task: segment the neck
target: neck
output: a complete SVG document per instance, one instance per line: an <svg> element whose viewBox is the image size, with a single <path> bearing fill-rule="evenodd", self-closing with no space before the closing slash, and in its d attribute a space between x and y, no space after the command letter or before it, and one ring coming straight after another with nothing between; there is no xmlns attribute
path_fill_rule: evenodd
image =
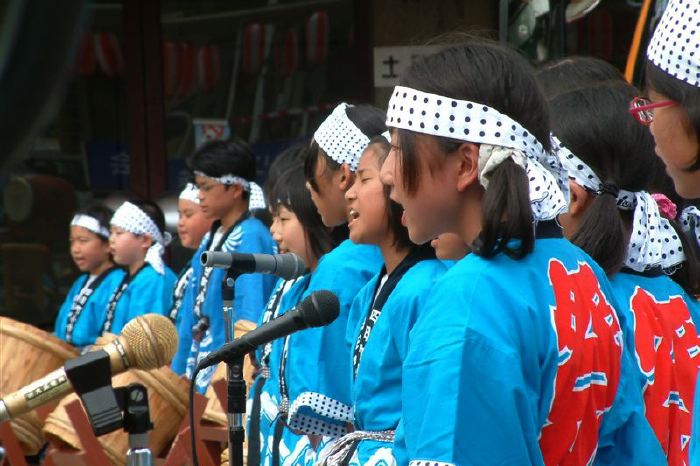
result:
<svg viewBox="0 0 700 466"><path fill-rule="evenodd" d="M409 251L407 250L397 250L393 243L394 243L393 235L389 235L389 237L382 242L379 246L381 253L383 257L387 275L391 274L403 259L408 255Z"/></svg>
<svg viewBox="0 0 700 466"><path fill-rule="evenodd" d="M310 272L314 272L318 265L318 258L314 258L309 260L309 264L307 264L307 266L310 271Z"/></svg>
<svg viewBox="0 0 700 466"><path fill-rule="evenodd" d="M91 275L99 276L100 275L107 270L113 267L113 263L111 261L107 260L94 269L95 270L89 271L90 276Z"/></svg>
<svg viewBox="0 0 700 466"><path fill-rule="evenodd" d="M221 226L226 230L233 226L240 217L247 211L248 207L248 202L244 201L236 204L225 216L221 218Z"/></svg>
<svg viewBox="0 0 700 466"><path fill-rule="evenodd" d="M482 196L479 196L478 199L470 197L465 197L459 216L457 231L455 231L467 245L472 244L483 228L482 221Z"/></svg>
<svg viewBox="0 0 700 466"><path fill-rule="evenodd" d="M137 262L132 264L128 265L129 276L133 277L144 265L145 263L145 259L142 259Z"/></svg>

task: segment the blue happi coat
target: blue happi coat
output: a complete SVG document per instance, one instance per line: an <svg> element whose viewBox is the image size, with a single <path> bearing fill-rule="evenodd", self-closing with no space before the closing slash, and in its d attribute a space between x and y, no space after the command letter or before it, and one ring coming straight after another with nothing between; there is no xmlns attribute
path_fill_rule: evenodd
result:
<svg viewBox="0 0 700 466"><path fill-rule="evenodd" d="M190 349L185 356L178 352L178 357L172 364L173 370L177 373L185 372L191 379L196 363L212 351L217 349L225 343L225 324L222 309L222 280L226 274L226 269L213 268L206 284L203 279L205 269L198 259L204 251L211 249L212 234L220 225L216 221L211 232L205 235L199 248L193 257L193 285L187 291L190 296L183 302L182 317L178 325L179 344ZM276 280L274 276L261 274L244 274L235 279L234 321L243 320L257 322ZM268 230L258 219L249 216L234 227L223 241L220 250L226 252L271 254L275 252L276 248ZM193 340L192 327L196 321L195 316L191 315L196 301L200 295L202 299L201 312L208 320L209 324L200 341ZM217 367L213 366L201 372L196 381L198 391L204 394ZM183 308L186 304L191 307L187 310Z"/></svg>
<svg viewBox="0 0 700 466"><path fill-rule="evenodd" d="M664 464L663 452L644 416L643 403L636 382L633 353L625 345L622 333L624 315L617 316L613 294L604 272L588 255L554 233L550 238L537 239L532 253L517 261L500 252L488 260L472 253L461 260L438 280L411 333L409 350L403 366L403 421L397 430L394 453L399 464L423 465L512 464L608 464Z"/></svg>
<svg viewBox="0 0 700 466"><path fill-rule="evenodd" d="M400 280L386 301L374 325L359 361L356 375L349 374L348 381L352 386L352 399L355 430L372 431L396 430L401 417L402 365L409 348L409 334L424 306L435 280L444 274L447 268L442 261L432 259L421 261L411 267ZM347 350L352 354L367 316L372 311L380 275L377 275L362 289L354 301L350 312L346 343ZM374 466L395 464L392 452L393 444L375 440L360 440L349 463L355 466Z"/></svg>
<svg viewBox="0 0 700 466"><path fill-rule="evenodd" d="M629 343L634 354L639 377L638 388L644 397L646 416L666 453L669 464L689 464L692 416L694 412L695 385L700 364L700 341L696 327L700 317L700 303L685 292L681 286L663 273L641 273L625 271L611 277L611 285L627 324L625 331L635 336Z"/></svg>
<svg viewBox="0 0 700 466"><path fill-rule="evenodd" d="M114 267L108 271L87 297L80 294L89 278L88 274L83 274L75 280L59 311L55 324L54 332L57 337L78 347L94 344L96 338L100 336L106 307L112 294L121 282L126 272L121 268ZM75 301L79 297L86 300L76 316L71 338L67 339L67 326Z"/></svg>

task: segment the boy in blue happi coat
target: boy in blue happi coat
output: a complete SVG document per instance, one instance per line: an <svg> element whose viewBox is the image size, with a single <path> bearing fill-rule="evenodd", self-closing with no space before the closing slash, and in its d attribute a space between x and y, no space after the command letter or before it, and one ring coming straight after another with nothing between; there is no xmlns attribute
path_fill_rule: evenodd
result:
<svg viewBox="0 0 700 466"><path fill-rule="evenodd" d="M188 159L188 166L193 171L199 192L200 207L203 213L214 220L211 231L204 237L200 246L193 257L198 259L203 251L212 250L228 252L270 254L274 252L274 244L265 226L249 213L249 198L255 173L255 160L250 148L240 139L234 138L227 141L213 141L200 149ZM226 335L222 306L222 280L226 274L226 270L202 267L200 260L193 260L192 286L187 290L185 298L192 306L184 312L178 326L180 345L190 349L185 353L178 351L171 366L178 373L186 372L190 378L198 361L225 343ZM248 328L256 322L274 284L274 277L260 274L243 274L236 278L233 325ZM196 381L198 391L204 393L217 366L213 366L201 372Z"/></svg>

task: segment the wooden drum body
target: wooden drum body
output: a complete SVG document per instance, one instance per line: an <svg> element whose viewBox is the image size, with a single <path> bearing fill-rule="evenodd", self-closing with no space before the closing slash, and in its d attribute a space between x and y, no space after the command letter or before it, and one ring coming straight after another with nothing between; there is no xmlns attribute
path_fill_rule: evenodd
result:
<svg viewBox="0 0 700 466"><path fill-rule="evenodd" d="M0 316L0 394L6 394L11 393L61 367L65 361L78 356L78 350L72 346L54 336L35 327ZM37 454L46 441L42 431L42 424L36 412L32 412L14 419L11 423L12 427L26 454L31 455Z"/></svg>

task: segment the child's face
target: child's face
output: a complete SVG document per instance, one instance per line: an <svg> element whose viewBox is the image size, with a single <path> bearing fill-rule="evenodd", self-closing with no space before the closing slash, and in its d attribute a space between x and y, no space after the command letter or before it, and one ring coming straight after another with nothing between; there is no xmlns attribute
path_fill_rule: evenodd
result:
<svg viewBox="0 0 700 466"><path fill-rule="evenodd" d="M135 235L118 227L112 226L109 240L110 250L116 263L123 266L129 266L143 260L150 243L150 241L146 235Z"/></svg>
<svg viewBox="0 0 700 466"><path fill-rule="evenodd" d="M200 202L199 206L203 214L211 220L216 220L224 218L231 210L235 204L237 199L240 199L240 186L235 185L227 186L209 178L204 176L195 176L195 182L199 190L198 198Z"/></svg>
<svg viewBox="0 0 700 466"><path fill-rule="evenodd" d="M213 220L204 215L199 205L189 200L181 199L178 202L178 212L179 216L178 225L178 234L182 245L187 248L196 249L199 245L204 235L210 228Z"/></svg>
<svg viewBox="0 0 700 466"><path fill-rule="evenodd" d="M377 152L370 146L362 155L355 178L355 182L345 195L348 206L348 223L350 239L357 244L379 244L386 240L388 233L387 203L384 193L384 186L380 179L380 166Z"/></svg>
<svg viewBox="0 0 700 466"><path fill-rule="evenodd" d="M105 263L110 261L109 252L110 248L109 243L91 231L81 226L70 226L70 253L73 260L80 271L86 273L93 274L102 267Z"/></svg>
<svg viewBox="0 0 700 466"><path fill-rule="evenodd" d="M452 233L444 233L432 240L431 245L435 250L437 258L445 260L458 260L463 258L469 251L468 247L459 235Z"/></svg>
<svg viewBox="0 0 700 466"><path fill-rule="evenodd" d="M333 227L344 224L347 220L347 210L344 197L344 190L340 187L346 175L342 168L334 172L328 169L324 155L320 153L314 175L314 181L318 189L314 189L310 183L306 184L312 200L325 226L329 227Z"/></svg>
<svg viewBox="0 0 700 466"><path fill-rule="evenodd" d="M305 232L303 226L294 212L281 205L278 209L275 226L273 229L271 226L271 232L281 251L294 253L300 257L307 266L311 264L312 260L311 254L307 244Z"/></svg>
<svg viewBox="0 0 700 466"><path fill-rule="evenodd" d="M455 161L441 152L437 142L432 136L416 135L415 147L418 165L417 170L418 187L416 192L410 194L404 187L404 180L401 166L397 130L392 133L392 147L381 169L381 181L392 188L391 199L400 204L404 208L403 222L408 230L411 241L416 244L423 244L433 239L442 233L452 230L459 210L459 193L456 188L458 171Z"/></svg>

